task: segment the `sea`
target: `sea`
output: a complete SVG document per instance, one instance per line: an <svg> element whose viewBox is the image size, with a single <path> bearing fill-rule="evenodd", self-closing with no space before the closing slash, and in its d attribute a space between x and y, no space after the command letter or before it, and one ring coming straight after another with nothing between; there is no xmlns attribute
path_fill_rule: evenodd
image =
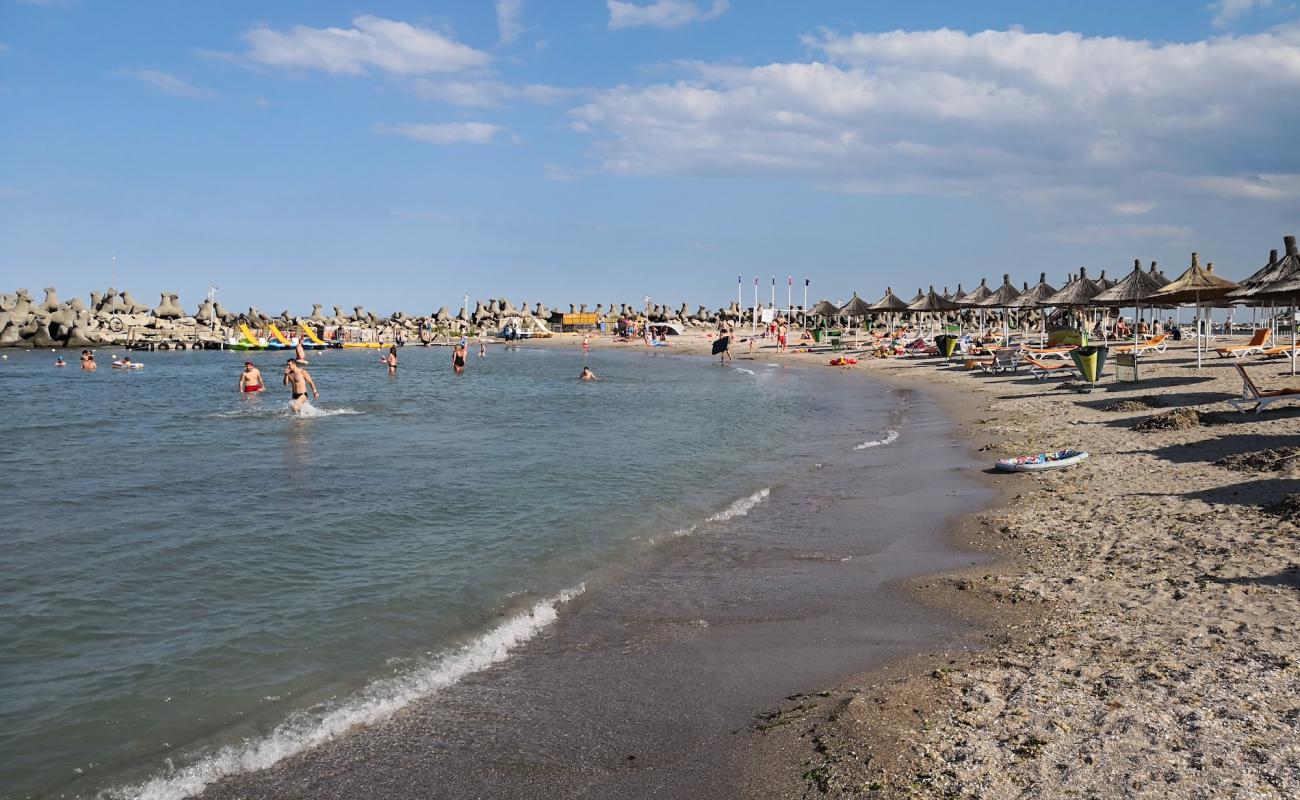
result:
<svg viewBox="0 0 1300 800"><path fill-rule="evenodd" d="M9 350L0 365L0 465L0 797L182 798L283 763L491 676L509 676L517 658L603 597L635 598L639 610L721 595L701 581L686 595L657 593L648 578L669 563L709 564L711 587L778 536L807 543L800 523L840 492L856 511L832 524L838 547L875 532L886 555L919 511L896 500L925 486L900 480L908 466L890 454L925 436L938 460L953 447L941 416L917 398L842 370L792 368L757 357L725 365L655 349L490 347L455 375L448 348L401 347L398 373L391 376L375 351L316 351L308 354L320 395L300 417L289 412L281 353L163 352L131 354L143 370L111 370L112 348L98 350L98 371L54 367L55 352ZM962 557L928 540L892 569L868 569L874 580L961 563ZM268 392L242 396L235 387L246 356L264 372ZM726 548L725 559L692 555L683 543ZM578 381L583 365L592 367L599 381ZM914 647L910 637L894 635L890 646ZM476 722L458 728L472 740ZM845 652L845 668L862 654Z"/></svg>

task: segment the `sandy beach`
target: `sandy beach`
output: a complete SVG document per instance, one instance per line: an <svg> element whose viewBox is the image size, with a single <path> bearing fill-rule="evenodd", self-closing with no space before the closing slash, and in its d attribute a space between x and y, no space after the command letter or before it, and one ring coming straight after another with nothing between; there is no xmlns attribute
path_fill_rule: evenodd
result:
<svg viewBox="0 0 1300 800"><path fill-rule="evenodd" d="M1294 448L1300 444L1300 408L1283 402L1259 414L1237 412L1224 402L1242 391L1232 360L1210 357L1198 371L1190 341L1143 360L1141 383L1117 383L1107 375L1092 394L1076 394L1054 379L1036 380L1024 372L988 376L929 360L863 360L857 367L883 379L933 392L962 423L963 436L993 459L1072 446L1090 451L1091 459L1065 472L993 477L1006 502L969 516L952 536L966 546L998 555L996 566L911 581L907 589L928 603L984 623L986 650L930 652L830 686L814 687L769 712L791 723L756 732L756 770L782 789L766 796L1002 797L1294 797L1300 790L1300 671L1294 649L1300 605L1294 493L1299 489ZM1243 361L1260 386L1292 385L1287 361ZM786 356L825 363L825 353ZM784 754L784 773L771 767Z"/></svg>

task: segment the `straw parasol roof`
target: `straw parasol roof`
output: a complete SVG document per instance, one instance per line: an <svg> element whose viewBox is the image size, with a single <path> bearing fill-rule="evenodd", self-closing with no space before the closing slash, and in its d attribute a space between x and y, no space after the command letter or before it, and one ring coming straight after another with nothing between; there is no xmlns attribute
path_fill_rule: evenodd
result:
<svg viewBox="0 0 1300 800"><path fill-rule="evenodd" d="M827 300L822 300L809 311L809 315L814 316L833 317L840 313L839 308Z"/></svg>
<svg viewBox="0 0 1300 800"><path fill-rule="evenodd" d="M1103 291L1097 283L1087 277L1086 268L1081 267L1078 278L1069 282L1065 287L1039 302L1039 306L1052 307L1079 307L1091 305L1093 298Z"/></svg>
<svg viewBox="0 0 1300 800"><path fill-rule="evenodd" d="M842 307L840 308L838 313L848 317L865 317L870 313L871 307L854 292L852 299Z"/></svg>
<svg viewBox="0 0 1300 800"><path fill-rule="evenodd" d="M1224 299L1252 303L1259 303L1277 299L1280 295L1274 294L1270 297L1263 296L1294 277L1295 269L1289 253L1279 260L1277 250L1271 250L1268 263L1240 283L1240 288L1229 293ZM1284 246L1294 247L1295 237L1284 237Z"/></svg>
<svg viewBox="0 0 1300 800"><path fill-rule="evenodd" d="M955 292L949 299L961 306L967 295L963 290L961 284L959 283Z"/></svg>
<svg viewBox="0 0 1300 800"><path fill-rule="evenodd" d="M978 305L990 296L993 293L987 288L986 279L981 279L980 285L973 291L965 296L959 303L964 306L974 306Z"/></svg>
<svg viewBox="0 0 1300 800"><path fill-rule="evenodd" d="M908 305L922 301L925 297L925 293L919 288L916 295L908 301Z"/></svg>
<svg viewBox="0 0 1300 800"><path fill-rule="evenodd" d="M1058 291L1046 283L1046 274L1042 271L1038 284L1027 289L1007 304L1006 308L1037 308L1042 300L1054 294Z"/></svg>
<svg viewBox="0 0 1300 800"><path fill-rule="evenodd" d="M952 301L945 298L934 290L933 286L930 286L929 291L918 300L908 305L907 310L917 312L944 312L957 310L959 306Z"/></svg>
<svg viewBox="0 0 1300 800"><path fill-rule="evenodd" d="M1295 236L1284 236L1285 255L1277 261L1270 275L1271 281L1258 287L1252 299L1279 300L1291 300L1300 295L1300 253ZM1233 292L1232 297L1238 293Z"/></svg>
<svg viewBox="0 0 1300 800"><path fill-rule="evenodd" d="M892 292L892 288L887 288L885 295L878 301L870 306L870 311L885 312L900 312L906 310L908 304Z"/></svg>
<svg viewBox="0 0 1300 800"><path fill-rule="evenodd" d="M1213 274L1212 265L1207 268L1201 268L1198 253L1194 252L1188 269L1176 279L1148 297L1155 303L1198 303L1220 299L1235 289L1239 288L1238 284Z"/></svg>
<svg viewBox="0 0 1300 800"><path fill-rule="evenodd" d="M994 308L1007 308L1009 304L1021 295L1021 292L1014 287L1010 282L1008 274L1004 274L1004 279L1003 283L997 290L993 292L984 300L979 303L979 307Z"/></svg>
<svg viewBox="0 0 1300 800"><path fill-rule="evenodd" d="M1149 297L1169 283L1164 277L1154 272L1143 272L1140 261L1135 258L1133 271L1111 287L1093 298L1093 304L1120 307L1146 305Z"/></svg>
<svg viewBox="0 0 1300 800"><path fill-rule="evenodd" d="M1103 269L1100 274L1096 282L1104 291L1109 289L1117 283L1106 278L1106 270Z"/></svg>

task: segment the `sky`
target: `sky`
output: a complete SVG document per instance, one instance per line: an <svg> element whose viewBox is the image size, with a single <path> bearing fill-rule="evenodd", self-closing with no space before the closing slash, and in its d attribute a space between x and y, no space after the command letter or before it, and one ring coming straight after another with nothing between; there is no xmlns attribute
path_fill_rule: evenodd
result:
<svg viewBox="0 0 1300 800"><path fill-rule="evenodd" d="M513 302L727 304L741 290L784 303L790 279L797 305L807 277L811 302L963 284L1034 281L1044 271L1056 285L1079 266L1114 276L1154 259L1173 278L1197 251L1225 277L1241 278L1263 265L1284 234L1300 233L1300 18L1293 0L885 2L750 0L349 0L244 1L0 0L0 291L56 285L64 299L116 284L148 303L172 290L192 309L212 284L226 307L306 311L313 302L421 314L471 298L509 297Z"/></svg>

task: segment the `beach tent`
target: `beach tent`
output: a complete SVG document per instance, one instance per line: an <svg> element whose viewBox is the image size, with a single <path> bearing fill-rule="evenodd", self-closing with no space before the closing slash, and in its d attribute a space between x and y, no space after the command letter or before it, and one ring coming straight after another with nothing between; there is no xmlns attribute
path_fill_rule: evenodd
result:
<svg viewBox="0 0 1300 800"><path fill-rule="evenodd" d="M1182 275L1147 298L1155 303L1163 304L1194 303L1196 308L1197 354L1197 369L1202 367L1203 345L1202 340L1205 336L1203 305L1207 308L1217 301L1221 301L1224 297L1235 289L1240 288L1238 284L1213 274L1213 264L1205 268L1200 266L1198 253L1193 252L1190 266Z"/></svg>
<svg viewBox="0 0 1300 800"><path fill-rule="evenodd" d="M1092 299L1096 305L1119 308L1133 307L1135 311L1134 344L1138 344L1138 336L1136 318L1140 307L1152 305L1147 299L1169 283L1162 275L1156 272L1153 263L1151 272L1143 272L1140 261L1135 258L1133 271L1110 288L1102 292Z"/></svg>
<svg viewBox="0 0 1300 800"><path fill-rule="evenodd" d="M979 303L979 308L995 308L1003 311L1003 342L1004 346L1009 343L1009 314L1007 310L1010 303L1020 296L1021 292L1014 287L1010 282L1008 274L1004 274L1004 280L1002 285L985 299Z"/></svg>
<svg viewBox="0 0 1300 800"><path fill-rule="evenodd" d="M1276 259L1273 267L1261 280L1266 279L1266 282L1251 288L1255 292L1250 296L1260 300L1282 301L1288 303L1291 309L1289 319L1292 335L1291 364L1291 374L1296 375L1297 363L1296 357L1297 335L1296 306L1300 296L1300 251L1295 235L1284 236L1285 253L1281 259ZM1226 294L1224 299L1231 299L1240 293L1236 291Z"/></svg>

